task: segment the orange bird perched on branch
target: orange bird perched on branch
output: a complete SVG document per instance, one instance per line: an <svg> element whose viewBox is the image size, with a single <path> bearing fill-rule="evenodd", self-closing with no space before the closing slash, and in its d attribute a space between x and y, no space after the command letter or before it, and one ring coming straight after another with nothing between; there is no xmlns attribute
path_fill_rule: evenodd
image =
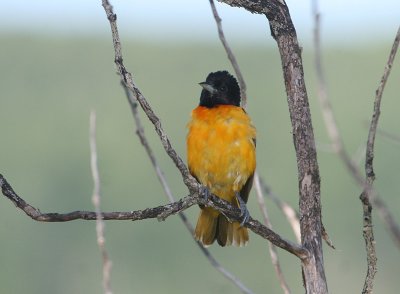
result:
<svg viewBox="0 0 400 294"><path fill-rule="evenodd" d="M243 219L241 224L237 222L230 223L225 216L211 208L202 206L195 231L195 238L206 246L211 245L216 239L220 246L231 245L242 246L246 245L249 239L247 230L243 225L250 216L245 204L248 199L256 166L256 130L244 109L240 107L240 89L235 78L226 71L218 71L209 74L205 82L200 83L203 89L201 93L199 106L193 110L191 120L188 125L187 147L188 165L191 173L205 188L205 194L211 193L229 202L233 205L240 208Z"/></svg>

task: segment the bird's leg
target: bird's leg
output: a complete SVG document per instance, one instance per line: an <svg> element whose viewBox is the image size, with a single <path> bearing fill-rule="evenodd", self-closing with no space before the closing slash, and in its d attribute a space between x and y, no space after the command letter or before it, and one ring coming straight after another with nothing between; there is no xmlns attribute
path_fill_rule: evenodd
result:
<svg viewBox="0 0 400 294"><path fill-rule="evenodd" d="M243 217L242 221L240 224L241 227L249 220L250 216L250 214L245 203L238 192L236 192L235 195L238 201L240 210L241 211L240 216Z"/></svg>
<svg viewBox="0 0 400 294"><path fill-rule="evenodd" d="M200 188L200 194L199 196L205 201L203 202L207 202L211 194L210 190L205 186L202 185Z"/></svg>

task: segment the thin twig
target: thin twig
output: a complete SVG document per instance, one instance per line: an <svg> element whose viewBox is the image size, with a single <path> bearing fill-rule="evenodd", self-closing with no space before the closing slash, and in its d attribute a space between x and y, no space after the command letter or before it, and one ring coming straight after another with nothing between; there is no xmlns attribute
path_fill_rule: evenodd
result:
<svg viewBox="0 0 400 294"><path fill-rule="evenodd" d="M271 259L273 265L282 289L285 294L290 294L291 292L281 269L281 268L277 253L276 246L268 242ZM262 214L264 219L264 223L268 228L272 229L272 225L270 221L266 205L264 199L263 191L261 186L260 179L258 173L255 173L254 180L254 184L258 202Z"/></svg>
<svg viewBox="0 0 400 294"><path fill-rule="evenodd" d="M98 169L97 158L96 135L96 115L95 111L91 111L90 116L90 130L89 134L90 148L90 163L94 186L93 190L92 201L95 208L96 218L96 225L97 241L100 252L102 256L103 270L103 288L105 294L112 294L110 276L112 264L108 254L105 246L104 227L104 222L102 219L100 207L100 178Z"/></svg>
<svg viewBox="0 0 400 294"><path fill-rule="evenodd" d="M262 189L267 197L268 197L275 203L285 216L291 227L293 231L296 238L297 242L301 243L301 237L300 226L299 215L297 211L285 201L281 200L281 198L276 195L268 185L261 177L260 179L260 184Z"/></svg>
<svg viewBox="0 0 400 294"><path fill-rule="evenodd" d="M209 0L213 15L217 25L219 38L227 54L227 56L235 72L240 87L241 97L241 103L243 108L246 109L247 103L247 98L246 89L247 89L245 81L239 67L238 63L234 54L226 40L222 27L222 21L218 14L215 4L213 0Z"/></svg>
<svg viewBox="0 0 400 294"><path fill-rule="evenodd" d="M374 109L368 136L366 158L366 171L367 181L369 177L373 181L375 177L373 169L374 147L375 137L378 123L380 114L380 106L383 92L388 78L390 74L394 59L398 49L400 41L400 27L399 27L391 50L389 56L388 60L385 66L384 72L380 82L379 86L376 91L376 93L374 105Z"/></svg>
<svg viewBox="0 0 400 294"><path fill-rule="evenodd" d="M159 180L168 199L171 203L176 201L172 193L164 174L159 165L151 147L145 135L144 129L137 109L138 105L131 91L128 89L123 81L120 82L125 91L135 122L136 128L136 132L151 162ZM208 249L204 247L201 243L193 238L193 239L199 248L212 265L214 267L229 280L235 285L244 293L249 294L254 293L242 283L238 277L235 276L223 267L215 258ZM180 212L178 215L185 226L191 235L192 237L194 234L194 230L192 225L189 221L187 217L184 212Z"/></svg>
<svg viewBox="0 0 400 294"><path fill-rule="evenodd" d="M370 199L376 206L376 196L374 192L371 188L375 179L375 175L373 167L374 151L375 138L380 114L380 106L384 89L388 78L390 74L394 59L400 43L400 27L399 27L387 62L378 88L376 91L373 114L372 117L367 141L366 152L365 171L367 184L360 198L363 203L364 219L364 230L363 234L367 247L367 252L368 268L367 277L364 284L363 293L372 293L373 285L373 279L377 271L376 266L377 258L376 260L375 243L372 228L372 220ZM396 231L398 232L400 237L400 231Z"/></svg>

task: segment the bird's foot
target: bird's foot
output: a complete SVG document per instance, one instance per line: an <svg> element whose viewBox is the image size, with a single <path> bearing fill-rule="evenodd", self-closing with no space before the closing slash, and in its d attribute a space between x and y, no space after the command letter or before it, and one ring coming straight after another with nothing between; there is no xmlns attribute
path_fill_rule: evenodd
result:
<svg viewBox="0 0 400 294"><path fill-rule="evenodd" d="M240 224L241 227L243 227L245 223L249 220L250 216L250 214L247 208L246 204L241 197L239 193L237 193L235 194L239 204L239 208L241 212L240 215L242 217L243 217L242 221Z"/></svg>
<svg viewBox="0 0 400 294"><path fill-rule="evenodd" d="M205 186L201 186L199 191L199 195L201 199L205 202L207 202L211 194L210 190Z"/></svg>

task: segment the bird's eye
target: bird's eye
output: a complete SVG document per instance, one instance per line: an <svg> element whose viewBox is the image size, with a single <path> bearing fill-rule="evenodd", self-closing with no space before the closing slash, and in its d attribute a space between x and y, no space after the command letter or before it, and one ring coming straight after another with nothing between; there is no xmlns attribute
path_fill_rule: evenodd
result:
<svg viewBox="0 0 400 294"><path fill-rule="evenodd" d="M226 86L220 86L219 89L221 92L225 92L227 90Z"/></svg>

